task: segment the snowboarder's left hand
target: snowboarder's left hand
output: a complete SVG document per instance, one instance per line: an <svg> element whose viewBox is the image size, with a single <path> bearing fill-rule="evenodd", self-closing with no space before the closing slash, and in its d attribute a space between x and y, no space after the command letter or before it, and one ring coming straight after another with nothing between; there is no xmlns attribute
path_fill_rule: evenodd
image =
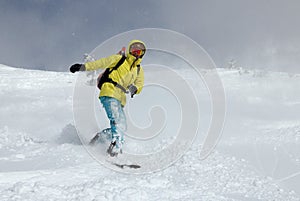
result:
<svg viewBox="0 0 300 201"><path fill-rule="evenodd" d="M70 68L70 72L74 73L78 71L85 71L85 65L84 64L80 64L76 63L77 64L73 64Z"/></svg>
<svg viewBox="0 0 300 201"><path fill-rule="evenodd" d="M129 85L128 89L131 94L131 98L133 98L133 97L137 92L137 87L132 84L130 85Z"/></svg>

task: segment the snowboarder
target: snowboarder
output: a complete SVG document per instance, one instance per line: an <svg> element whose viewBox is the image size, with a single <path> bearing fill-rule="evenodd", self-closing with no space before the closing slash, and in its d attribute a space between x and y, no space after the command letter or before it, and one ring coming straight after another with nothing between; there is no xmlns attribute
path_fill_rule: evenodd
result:
<svg viewBox="0 0 300 201"><path fill-rule="evenodd" d="M135 94L139 94L144 86L144 74L143 69L140 64L145 53L146 49L144 42L137 40L132 40L128 46L128 52L121 54L115 54L108 57L99 59L99 60L88 62L84 64L75 64L70 67L70 71L74 73L77 71L90 71L100 69L106 69L99 80L98 86L100 89L100 93L99 98L105 110L110 123L110 128L105 129L95 135L89 144L93 145L101 138L107 138L111 140L111 142L107 152L110 156L115 156L122 152L122 146L124 142L124 133L127 127L125 114L123 108L126 103L126 93L130 93L132 98Z"/></svg>

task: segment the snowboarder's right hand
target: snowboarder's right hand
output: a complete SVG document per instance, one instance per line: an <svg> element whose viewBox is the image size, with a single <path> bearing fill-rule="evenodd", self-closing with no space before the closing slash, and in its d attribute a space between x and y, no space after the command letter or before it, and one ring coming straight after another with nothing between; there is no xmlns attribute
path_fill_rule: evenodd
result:
<svg viewBox="0 0 300 201"><path fill-rule="evenodd" d="M76 63L77 64L73 64L70 68L70 72L74 73L78 71L85 71L85 65L84 64L80 64Z"/></svg>
<svg viewBox="0 0 300 201"><path fill-rule="evenodd" d="M133 98L133 97L137 92L137 87L132 84L130 85L129 85L128 89L131 94L131 98Z"/></svg>

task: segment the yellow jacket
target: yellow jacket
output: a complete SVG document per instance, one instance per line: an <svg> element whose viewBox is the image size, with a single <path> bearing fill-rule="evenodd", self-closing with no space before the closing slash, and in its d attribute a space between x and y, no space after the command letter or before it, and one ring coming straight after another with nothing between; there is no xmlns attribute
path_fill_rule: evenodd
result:
<svg viewBox="0 0 300 201"><path fill-rule="evenodd" d="M109 76L111 79L127 89L129 85L134 84L137 88L137 94L140 93L144 85L144 72L141 66L139 72L137 65L141 65L140 64L142 60L141 58L137 59L132 55L127 52L126 54L126 58L122 65L119 66L118 69L112 71ZM94 61L85 63L85 70L90 71L100 69L113 68L118 62L122 57L122 55L115 55L111 55L111 56ZM116 87L111 82L105 82L102 86L99 97L106 96L115 98L119 100L123 106L126 104L126 95L120 88ZM130 42L129 46L134 42L141 42L143 41L134 40Z"/></svg>

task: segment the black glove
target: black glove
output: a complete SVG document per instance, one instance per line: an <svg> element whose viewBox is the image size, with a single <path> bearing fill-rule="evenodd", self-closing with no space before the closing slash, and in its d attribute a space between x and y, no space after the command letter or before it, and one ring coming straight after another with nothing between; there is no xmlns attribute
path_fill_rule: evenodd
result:
<svg viewBox="0 0 300 201"><path fill-rule="evenodd" d="M78 71L85 71L85 65L84 64L80 64L76 63L77 64L73 64L70 68L70 72L74 73Z"/></svg>
<svg viewBox="0 0 300 201"><path fill-rule="evenodd" d="M131 98L133 98L133 97L137 92L137 87L132 84L130 85L129 85L128 89L131 94Z"/></svg>

